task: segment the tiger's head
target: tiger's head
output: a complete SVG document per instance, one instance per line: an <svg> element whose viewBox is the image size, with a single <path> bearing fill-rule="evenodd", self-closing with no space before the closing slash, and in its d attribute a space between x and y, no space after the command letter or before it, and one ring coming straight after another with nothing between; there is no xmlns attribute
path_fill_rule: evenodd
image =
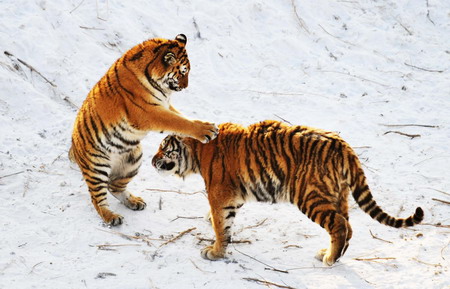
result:
<svg viewBox="0 0 450 289"><path fill-rule="evenodd" d="M187 37L183 34L178 34L174 40L156 38L148 40L132 48L126 55L126 59L137 76L143 81L148 82L149 88L156 90L164 94L169 94L173 91L180 91L188 86L188 77L190 69L190 65L187 53L185 48L187 41Z"/></svg>
<svg viewBox="0 0 450 289"><path fill-rule="evenodd" d="M167 175L175 175L183 178L193 173L198 173L198 167L193 160L190 147L183 142L184 138L174 135L169 135L164 138L159 147L158 150L152 159L152 164L160 174Z"/></svg>

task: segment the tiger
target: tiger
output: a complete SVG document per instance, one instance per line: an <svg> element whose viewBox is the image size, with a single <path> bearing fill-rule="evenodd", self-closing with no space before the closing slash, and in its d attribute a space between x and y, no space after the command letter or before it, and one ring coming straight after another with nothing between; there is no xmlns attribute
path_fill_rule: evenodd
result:
<svg viewBox="0 0 450 289"><path fill-rule="evenodd" d="M157 171L164 175L174 175L184 178L191 174L200 174L204 180L210 206L211 221L216 237L214 244L201 250L201 256L208 260L217 260L225 257L225 251L231 240L230 230L237 212L246 201L253 201L273 203L288 202L294 205L311 220L318 224L328 232L331 241L328 248L319 250L316 256L325 266L332 266L346 251L353 233L349 221L348 195L350 190L360 208L381 224L397 228L412 226L421 222L424 216L423 210L419 206L413 215L405 219L392 217L383 211L375 201L369 187L361 164L354 150L336 133L306 126L291 125L273 120L267 120L247 126L231 123L220 124L218 137L207 144L202 144L193 138L170 135L164 138L152 159L152 164Z"/></svg>
<svg viewBox="0 0 450 289"><path fill-rule="evenodd" d="M184 136L189 136L205 143L215 138L218 132L217 126L213 123L188 119L172 106L170 99L172 91L180 91L188 86L188 77L190 70L190 63L186 50L187 36L180 34L173 40L158 38L149 39L135 46L122 55L109 69L90 91L79 110L74 123L69 158L78 164L89 191L93 205L104 222L109 225L115 226L123 223L123 216L110 210L107 198L108 191L127 207L133 210L143 210L147 205L141 197L134 196L126 189L128 184L137 173L141 165L143 153L140 142L150 131L175 133Z"/></svg>

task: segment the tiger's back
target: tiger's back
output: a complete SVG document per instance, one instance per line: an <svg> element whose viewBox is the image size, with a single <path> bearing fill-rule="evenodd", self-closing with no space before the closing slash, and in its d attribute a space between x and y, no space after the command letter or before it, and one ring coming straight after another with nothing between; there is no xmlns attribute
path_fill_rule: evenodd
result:
<svg viewBox="0 0 450 289"><path fill-rule="evenodd" d="M358 205L373 218L383 224L395 227L411 226L421 222L423 215L422 209L417 208L415 214L405 219L394 218L383 211L374 200L368 186L360 163L355 153L347 143L335 133L303 126L292 126L276 121L265 121L245 127L230 123L220 125L220 133L217 139L208 144L203 145L189 138L168 137L163 143L154 158L153 163L158 168L158 160L163 159L161 153L168 150L168 146L180 147L181 159L180 164L175 166L176 174L183 176L189 173L200 173L204 179L210 204L213 224L216 234L216 242L213 247L205 248L202 254L205 258L213 260L223 257L224 249L229 241L231 224L237 211L246 201L253 200L272 203L281 202L289 202L295 205L314 222L326 229L332 239L329 249L319 251L318 258L328 265L334 264L347 249L352 233L348 213L348 195L351 190Z"/></svg>

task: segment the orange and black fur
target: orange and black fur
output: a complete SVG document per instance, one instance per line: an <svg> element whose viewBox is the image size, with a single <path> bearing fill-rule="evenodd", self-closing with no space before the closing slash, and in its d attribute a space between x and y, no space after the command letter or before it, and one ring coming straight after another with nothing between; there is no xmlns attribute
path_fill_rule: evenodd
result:
<svg viewBox="0 0 450 289"><path fill-rule="evenodd" d="M411 226L420 223L423 218L423 210L418 206L415 214L405 219L396 218L388 215L378 206L369 189L361 164L352 148L335 133L303 126L292 126L276 121L265 121L245 127L231 123L219 124L220 132L216 139L207 144L203 144L191 138L183 138L176 136L166 136L152 160L153 165L158 171L183 177L193 173L200 173L204 179L211 210L211 220L216 236L215 244L202 250L202 256L207 259L214 260L224 257L226 247L230 240L230 230L237 211L246 201L253 200L272 203L289 202L296 206L313 221L327 230L331 238L330 248L320 250L317 256L325 265L332 265L345 253L352 235L352 231L349 221L347 198L350 190L360 207L374 219L383 224L397 228Z"/></svg>
<svg viewBox="0 0 450 289"><path fill-rule="evenodd" d="M142 153L140 142L149 131L169 132L192 137L202 142L206 142L216 137L218 130L214 124L197 120L191 120L184 117L170 104L170 96L173 91L179 91L187 87L190 64L185 47L187 40L186 35L180 34L173 40L155 38L144 42L132 48L116 61L107 72L91 90L78 113L75 122L72 137L72 144L69 154L70 159L77 163L87 184L94 207L106 224L117 225L123 223L123 217L110 210L107 200L108 191L129 208L135 210L143 210L146 205L142 198L134 196L126 190L127 185L137 173L141 163Z"/></svg>

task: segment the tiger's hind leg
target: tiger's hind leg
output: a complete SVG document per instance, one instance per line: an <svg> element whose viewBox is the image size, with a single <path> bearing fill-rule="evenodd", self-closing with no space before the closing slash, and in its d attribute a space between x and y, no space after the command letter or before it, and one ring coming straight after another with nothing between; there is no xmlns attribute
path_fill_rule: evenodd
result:
<svg viewBox="0 0 450 289"><path fill-rule="evenodd" d="M319 224L326 229L330 236L330 247L326 249L319 250L316 256L316 258L323 262L324 265L332 266L344 253L348 246L348 242L351 237L351 229L347 220L344 216L338 213L334 210L329 210L327 211L319 212L320 216L315 222Z"/></svg>
<svg viewBox="0 0 450 289"><path fill-rule="evenodd" d="M80 166L84 178L88 187L89 192L91 196L91 200L96 210L105 223L115 226L123 223L123 217L120 215L113 212L109 209L109 204L107 200L108 187L110 170L110 166L106 158L104 159L98 159L94 161L86 160L81 160L81 164Z"/></svg>
<svg viewBox="0 0 450 289"><path fill-rule="evenodd" d="M201 252L201 256L205 259L214 261L223 258L227 247L231 240L231 227L238 210L242 205L233 200L224 200L216 197L219 195L226 195L226 192L215 193L208 190L208 196L211 208L210 214L211 218L211 222L216 235L216 239L213 245L204 248Z"/></svg>
<svg viewBox="0 0 450 289"><path fill-rule="evenodd" d="M140 145L133 150L129 153L122 156L118 166L113 169L112 176L108 187L111 194L127 207L133 210L141 210L145 209L146 205L145 201L141 198L135 196L126 190L127 185L138 172L140 165L141 165L142 153Z"/></svg>

